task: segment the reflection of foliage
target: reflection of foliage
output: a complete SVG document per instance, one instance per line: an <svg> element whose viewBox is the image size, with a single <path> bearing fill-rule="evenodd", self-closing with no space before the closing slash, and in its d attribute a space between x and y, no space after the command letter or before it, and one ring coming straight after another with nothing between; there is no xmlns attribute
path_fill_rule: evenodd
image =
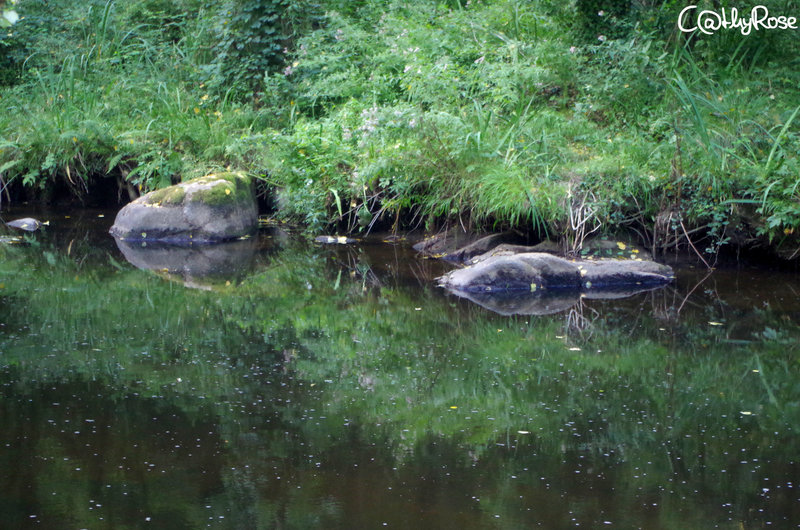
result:
<svg viewBox="0 0 800 530"><path fill-rule="evenodd" d="M748 457L777 462L795 446L800 417L796 362L789 345L799 334L797 324L765 309L745 316L757 321L758 333L735 333L738 313L719 305L683 314L667 328L651 315L650 304L658 307L672 292L651 293L632 306L583 303L594 310L590 333L565 332L563 316L534 319L497 317L426 291L377 280L356 254L342 271L327 249L292 248L282 252L241 283L211 293L189 290L117 263L87 268L85 258L91 247L77 245L70 256L42 247L1 247L0 268L2 379L17 382L4 393L33 396L42 385L67 388L92 380L103 402L140 403L152 398L187 421L215 421L232 461L251 465L222 472L226 491L213 499L233 506L245 527L255 521L303 520L313 526L339 518L335 503L312 508L314 495L324 496L324 483L311 472L351 446L375 445L379 458L413 467L431 456L432 446L447 447L454 469L496 465L516 472L527 465L558 481L560 459L606 472L631 502L638 494L629 483L655 492L671 474L687 481L700 468L711 477L727 471L730 478L754 488L760 475L737 465L741 457L730 448L748 447ZM513 510L515 485L501 472L484 494L496 510ZM261 501L265 477L279 473L309 491L291 492L289 486L269 489L282 500ZM722 495L731 486L703 478L703 487ZM723 310L729 326L709 326ZM42 432L41 444L62 443ZM637 465L647 467L647 475L634 479ZM631 464L614 470L609 459ZM5 417L29 414L9 409Z"/></svg>

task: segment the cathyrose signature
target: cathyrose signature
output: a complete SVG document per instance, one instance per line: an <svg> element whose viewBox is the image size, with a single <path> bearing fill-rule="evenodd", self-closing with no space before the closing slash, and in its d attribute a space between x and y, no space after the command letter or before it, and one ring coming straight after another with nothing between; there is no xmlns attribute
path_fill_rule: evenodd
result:
<svg viewBox="0 0 800 530"><path fill-rule="evenodd" d="M720 13L712 10L704 10L697 12L698 7L694 5L689 5L680 12L678 20L679 29L683 32L691 32L698 30L705 34L710 35L721 29L739 29L742 35L748 35L753 31L773 29L797 29L797 18L792 16L770 16L768 8L762 5L755 6L751 9L749 17L740 17L738 8L722 8ZM688 27L687 18L690 24L694 22L694 26Z"/></svg>

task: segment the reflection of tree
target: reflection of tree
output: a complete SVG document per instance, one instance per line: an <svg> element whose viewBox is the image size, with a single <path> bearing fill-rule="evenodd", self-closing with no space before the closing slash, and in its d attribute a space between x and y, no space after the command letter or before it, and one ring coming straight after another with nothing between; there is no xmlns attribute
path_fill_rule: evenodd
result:
<svg viewBox="0 0 800 530"><path fill-rule="evenodd" d="M215 510L224 504L243 527L267 521L266 526L330 525L347 511L338 503L337 474L374 484L395 480L363 471L371 457L383 463L382 469L425 469L449 457L450 470L487 469L482 494L497 512L510 515L521 487L538 492L540 476L566 490L573 487L568 472L594 470L585 480L599 489L613 484L618 494L634 503L641 488L657 496L667 477L684 477L688 485L670 484L691 499L691 489L704 488L714 496L729 495L748 505L744 492L766 475L787 476L775 463L798 448L797 365L791 346L800 334L796 322L768 309L746 312L732 307L721 288L695 282L622 300L582 300L571 314L540 317L500 316L396 279L403 254L389 268L373 261L366 252L336 250L335 262L327 250L302 245L277 253L241 282L212 293L187 290L116 262L89 268L87 260L76 261L77 241L69 254L49 248L4 248L0 268L4 288L0 322L27 331L16 337L0 335L2 377L18 386L3 386L4 404L20 403L43 387L92 382L103 406L118 402L147 412L118 411L119 418L134 417L127 430L107 432L107 444L117 444L120 457L127 454L123 444L132 438L146 451L174 453L168 444L157 445L150 437L177 435L143 430L151 404L171 411L179 421L218 434L218 448L227 458L206 495ZM7 409L2 418L31 417L45 447L63 447L67 435L48 431L46 413ZM752 320L760 333L739 344L726 325ZM747 447L749 457L764 463L757 473L741 465L729 447ZM184 520L199 521L206 514L188 501L174 509ZM133 480L129 474L115 472L113 459L97 468L114 481ZM182 445L200 436L193 428L180 435ZM88 418L96 412L85 402L74 404ZM81 445L71 445L65 457L83 456ZM41 473L62 470L48 461L40 464ZM154 488L145 469L135 479ZM155 498L138 498L145 506L156 506ZM718 480L723 469L736 483ZM66 481L51 486L60 490L74 487ZM535 478L522 472L525 467L538 470ZM570 331L568 345L563 339L565 323ZM636 466L648 472L636 479ZM446 456L430 448L447 447ZM725 319L725 327L707 324Z"/></svg>
<svg viewBox="0 0 800 530"><path fill-rule="evenodd" d="M580 297L578 303L568 310L566 315L565 332L569 335L575 335L579 336L581 340L590 340L593 333L592 322L600 317L600 313L592 308L586 306L583 297ZM591 316L585 316L588 311Z"/></svg>

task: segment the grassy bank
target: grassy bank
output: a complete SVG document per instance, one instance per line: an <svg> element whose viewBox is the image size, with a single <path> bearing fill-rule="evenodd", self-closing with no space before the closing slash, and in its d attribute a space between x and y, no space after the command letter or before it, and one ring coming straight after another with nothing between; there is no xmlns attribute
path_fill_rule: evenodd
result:
<svg viewBox="0 0 800 530"><path fill-rule="evenodd" d="M770 245L789 257L798 246L800 166L795 155L800 147L800 75L797 30L757 30L746 36L732 29L708 35L680 33L675 26L682 5L672 1L631 3L519 1L375 2L232 1L220 5L197 0L69 3L22 0L16 7L22 18L0 42L7 52L0 74L0 172L5 186L36 188L43 197L61 185L80 195L100 179L115 178L123 189L146 191L228 166L260 178L275 195L280 216L319 229L362 231L372 227L433 227L449 222L477 228L513 227L557 238L576 249L590 233L633 231L647 246L695 248L710 259L726 245ZM791 1L770 2L770 14L793 16Z"/></svg>

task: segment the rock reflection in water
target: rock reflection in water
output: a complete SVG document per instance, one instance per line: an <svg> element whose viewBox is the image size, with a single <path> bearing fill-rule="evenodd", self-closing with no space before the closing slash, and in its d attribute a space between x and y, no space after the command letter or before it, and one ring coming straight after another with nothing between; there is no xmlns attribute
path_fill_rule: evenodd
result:
<svg viewBox="0 0 800 530"><path fill-rule="evenodd" d="M627 298L642 293L659 289L664 287L655 287L643 288L639 286L634 287L607 289L593 289L586 291L564 289L558 290L530 292L516 292L512 291L498 292L471 293L452 289L447 291L457 296L471 301L486 309L504 316L519 315L546 315L559 313L569 309L578 303L581 297L589 299L618 299Z"/></svg>
<svg viewBox="0 0 800 530"><path fill-rule="evenodd" d="M253 238L209 245L178 246L174 245L149 243L145 246L138 242L128 242L115 238L116 243L126 260L139 269L154 271L165 276L169 279L181 282L186 287L210 290L214 285L228 281L232 283L240 279L252 268L258 247L257 240Z"/></svg>

